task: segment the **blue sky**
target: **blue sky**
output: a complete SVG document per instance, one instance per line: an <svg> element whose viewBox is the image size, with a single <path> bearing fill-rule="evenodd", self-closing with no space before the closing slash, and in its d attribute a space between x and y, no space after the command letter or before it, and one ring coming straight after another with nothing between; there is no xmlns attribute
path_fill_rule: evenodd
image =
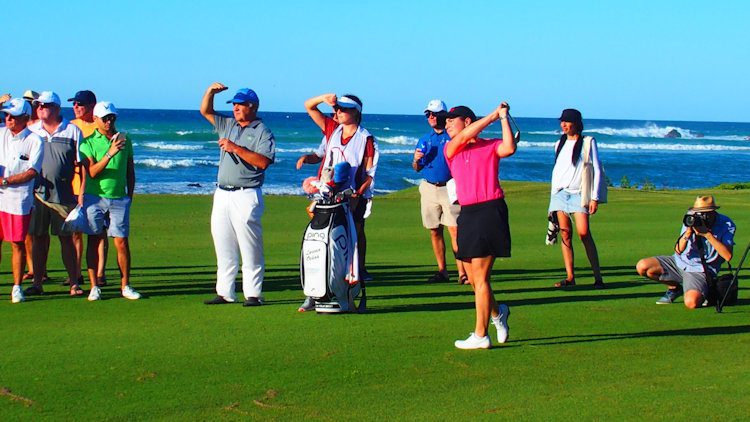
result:
<svg viewBox="0 0 750 422"><path fill-rule="evenodd" d="M53 90L66 99L79 89L92 89L101 100L112 100L118 107L197 109L204 90L211 82L221 81L233 89L248 85L259 93L262 111L302 111L304 99L323 92L356 93L365 103L365 113L418 114L430 98L443 98L450 106L464 103L482 115L506 99L517 116L556 117L562 108L578 107L586 117L663 120L750 121L750 48L747 27L750 16L750 3L742 1L705 2L693 1L476 1L339 1L319 2L263 1L72 1L63 3L41 0L3 5L6 60L0 91L20 96L24 89ZM19 37L28 41L26 48L12 42Z"/></svg>

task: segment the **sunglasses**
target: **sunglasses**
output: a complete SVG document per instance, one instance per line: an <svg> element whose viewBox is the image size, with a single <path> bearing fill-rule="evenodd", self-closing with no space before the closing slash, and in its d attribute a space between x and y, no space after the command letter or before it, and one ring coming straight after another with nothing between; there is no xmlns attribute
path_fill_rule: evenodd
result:
<svg viewBox="0 0 750 422"><path fill-rule="evenodd" d="M74 101L73 104L73 106L82 107L90 106L90 104L86 104L81 102Z"/></svg>
<svg viewBox="0 0 750 422"><path fill-rule="evenodd" d="M425 117L428 118L434 117L435 118L439 117L441 114L445 114L443 113L437 113L429 111L425 112Z"/></svg>
<svg viewBox="0 0 750 422"><path fill-rule="evenodd" d="M52 103L39 103L38 106L39 108L48 109L46 108L51 108L56 104Z"/></svg>
<svg viewBox="0 0 750 422"><path fill-rule="evenodd" d="M348 113L352 112L356 109L352 108L341 107L337 105L332 107L335 112L339 112Z"/></svg>
<svg viewBox="0 0 750 422"><path fill-rule="evenodd" d="M117 119L116 115L112 114L99 118L104 122L107 123L113 122Z"/></svg>

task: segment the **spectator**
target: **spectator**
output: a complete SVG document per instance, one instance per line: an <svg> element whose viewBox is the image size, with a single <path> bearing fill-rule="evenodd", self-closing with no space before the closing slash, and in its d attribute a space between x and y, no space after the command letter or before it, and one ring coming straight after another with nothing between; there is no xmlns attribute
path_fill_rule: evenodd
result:
<svg viewBox="0 0 750 422"><path fill-rule="evenodd" d="M203 302L208 305L235 303L234 285L241 255L244 302L243 306L259 306L263 304L262 291L265 267L261 219L265 208L262 191L266 169L275 161L275 140L273 134L258 117L259 99L256 93L248 88L240 88L228 102L233 105L233 117L227 117L215 112L213 102L216 94L228 88L217 81L209 86L202 99L200 112L214 127L219 137L220 157L218 177L218 188L215 192L211 217L211 228L217 259L217 270L216 297Z"/></svg>

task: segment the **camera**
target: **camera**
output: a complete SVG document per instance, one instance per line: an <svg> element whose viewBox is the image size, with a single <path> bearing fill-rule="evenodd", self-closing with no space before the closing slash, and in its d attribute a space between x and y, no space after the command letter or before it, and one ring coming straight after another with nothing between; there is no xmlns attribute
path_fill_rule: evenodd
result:
<svg viewBox="0 0 750 422"><path fill-rule="evenodd" d="M687 227L693 228L699 232L704 233L708 231L713 225L715 221L715 214L712 212L702 212L688 211L683 218L683 224Z"/></svg>

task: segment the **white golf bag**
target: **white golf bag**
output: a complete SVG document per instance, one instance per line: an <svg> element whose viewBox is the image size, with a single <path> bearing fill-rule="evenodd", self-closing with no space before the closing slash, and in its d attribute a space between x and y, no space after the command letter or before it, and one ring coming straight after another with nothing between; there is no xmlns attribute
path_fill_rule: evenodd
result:
<svg viewBox="0 0 750 422"><path fill-rule="evenodd" d="M305 295L315 300L315 308L318 313L338 313L356 311L354 301L362 291L362 284L359 280L356 231L347 199L336 203L324 203L330 201L319 201L315 206L313 216L305 231L302 242L300 262L300 272L301 282Z"/></svg>

